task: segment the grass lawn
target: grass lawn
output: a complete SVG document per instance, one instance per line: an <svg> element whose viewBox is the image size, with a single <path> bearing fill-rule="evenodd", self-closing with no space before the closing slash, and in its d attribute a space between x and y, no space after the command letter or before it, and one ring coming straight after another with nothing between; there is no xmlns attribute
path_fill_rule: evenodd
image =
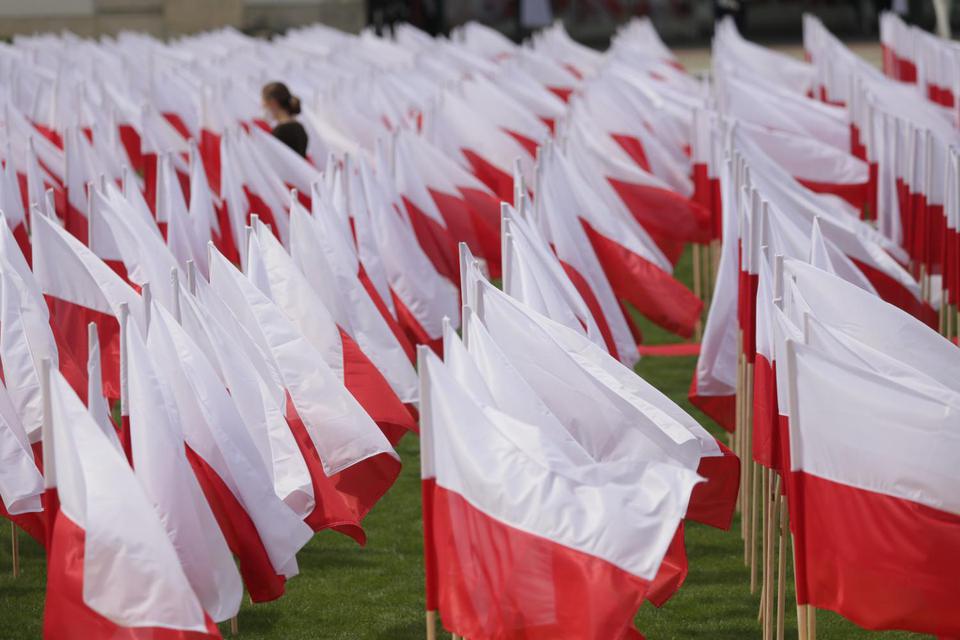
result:
<svg viewBox="0 0 960 640"><path fill-rule="evenodd" d="M289 581L287 595L275 602L256 606L245 603L239 617L240 639L341 639L402 640L423 638L423 588L418 452L418 440L408 436L398 448L405 467L398 482L364 522L369 542L363 550L342 535L327 532L317 535L299 555L301 575ZM758 596L749 594L749 575L742 561L742 545L737 526L727 533L691 522L685 531L690 570L684 587L659 611L646 603L637 615L637 626L650 640L735 640L761 637L757 619ZM21 534L22 576L14 580L10 573L10 528L5 521L0 528L0 640L39 638L41 634L44 593L44 558L41 548ZM637 367L638 373L657 386L719 436L720 430L688 403L686 396L695 357L668 358L647 357ZM820 611L817 622L819 637L824 640L868 638L887 640L921 637L914 634L867 632L833 614ZM646 341L652 343L677 340L643 322ZM795 609L790 606L792 592L788 592L787 638L796 637ZM689 283L689 251L679 265L678 276Z"/></svg>

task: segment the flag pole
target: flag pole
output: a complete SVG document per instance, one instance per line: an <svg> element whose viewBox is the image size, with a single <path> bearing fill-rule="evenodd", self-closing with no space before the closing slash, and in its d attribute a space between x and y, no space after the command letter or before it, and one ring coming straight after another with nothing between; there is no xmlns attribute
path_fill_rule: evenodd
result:
<svg viewBox="0 0 960 640"><path fill-rule="evenodd" d="M181 311L179 273L177 267L172 267L170 273L173 297L172 306L173 304L172 312L177 323L181 323Z"/></svg>
<svg viewBox="0 0 960 640"><path fill-rule="evenodd" d="M786 544L787 512L785 500L778 498L779 506L779 536L778 551L779 555L777 583L777 619L776 640L784 640L786 583Z"/></svg>
<svg viewBox="0 0 960 640"><path fill-rule="evenodd" d="M426 636L427 640L436 640L437 615L437 611L433 610L428 610L426 613Z"/></svg>
<svg viewBox="0 0 960 640"><path fill-rule="evenodd" d="M57 513L59 509L59 503L54 495L57 487L56 480L55 448L53 442L52 406L50 384L51 362L49 358L43 358L40 363L40 388L42 404L42 415L41 432L44 491L42 503L46 527L45 539L47 544L47 549L51 548L54 526Z"/></svg>
<svg viewBox="0 0 960 640"><path fill-rule="evenodd" d="M426 358L425 346L419 345L417 351L418 388L421 439L424 435L424 417L426 413L429 394L429 384L427 379ZM423 513L424 539L424 559L426 579L427 602L429 607L431 587L429 576L430 572L429 563L431 555L428 548L432 521L428 514ZM436 640L438 611L427 609L425 615L426 640ZM465 278L463 272L465 264L463 247L461 245L461 279ZM428 504L422 500L422 511ZM421 457L425 451L421 446ZM426 458L430 459L429 453Z"/></svg>
<svg viewBox="0 0 960 640"><path fill-rule="evenodd" d="M196 284L197 274L196 270L197 268L195 262L192 260L186 260L187 274L187 287L191 295L196 295Z"/></svg>
<svg viewBox="0 0 960 640"><path fill-rule="evenodd" d="M16 526L11 520L10 524L11 534L12 573L14 578L18 578L20 574L19 534Z"/></svg>

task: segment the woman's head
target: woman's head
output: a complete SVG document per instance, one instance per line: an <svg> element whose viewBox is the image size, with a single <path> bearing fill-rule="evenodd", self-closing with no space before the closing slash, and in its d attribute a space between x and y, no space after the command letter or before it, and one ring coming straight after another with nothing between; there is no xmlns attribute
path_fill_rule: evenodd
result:
<svg viewBox="0 0 960 640"><path fill-rule="evenodd" d="M277 120L296 115L300 113L300 100L295 96L293 96L287 86L281 82L271 82L263 87L262 92L263 105L272 118Z"/></svg>

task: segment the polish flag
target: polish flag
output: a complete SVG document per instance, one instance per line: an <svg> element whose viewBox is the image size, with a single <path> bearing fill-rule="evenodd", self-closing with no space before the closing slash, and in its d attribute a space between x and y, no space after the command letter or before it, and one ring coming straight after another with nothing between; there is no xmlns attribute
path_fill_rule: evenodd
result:
<svg viewBox="0 0 960 640"><path fill-rule="evenodd" d="M813 138L843 151L850 150L850 129L846 109L826 104L812 98L771 86L763 86L753 78L748 79L742 72L729 68L718 78L717 99L721 112L756 125Z"/></svg>
<svg viewBox="0 0 960 640"><path fill-rule="evenodd" d="M298 572L296 554L313 534L274 493L269 473L244 425L236 406L203 353L165 309L154 302L151 312L152 320L147 342L148 351L159 375L167 381L170 395L180 416L187 450L187 457L230 548L239 561L239 570L252 600L258 602L276 599L284 593L285 580Z"/></svg>
<svg viewBox="0 0 960 640"><path fill-rule="evenodd" d="M518 66L563 101L567 103L581 83L582 78L579 74L543 53L530 48L517 47L511 57L517 60Z"/></svg>
<svg viewBox="0 0 960 640"><path fill-rule="evenodd" d="M170 156L165 153L160 159L158 168L159 172L157 196L157 217L166 220L166 244L170 254L175 258L176 264L185 274L188 261L194 261L201 273L206 273L207 245L211 238L211 219L195 218L188 210L181 186L174 173ZM198 173L202 175L202 167L199 172L194 164L191 168L191 185L197 177ZM205 188L206 184L198 184L198 188ZM212 203L207 212L212 214ZM191 203L194 196L191 190ZM206 198L210 197L208 192Z"/></svg>
<svg viewBox="0 0 960 640"><path fill-rule="evenodd" d="M504 292L538 312L586 336L596 344L607 349L604 336L588 305L564 271L563 266L534 226L504 203L503 207L504 231L502 237L503 246L504 268L502 287Z"/></svg>
<svg viewBox="0 0 960 640"><path fill-rule="evenodd" d="M141 155L144 166L144 197L151 210L156 212L157 183L159 157L164 154L170 154L172 159L178 180L185 189L189 188L189 168L185 159L189 149L185 139L151 104L147 103L142 106L140 119ZM164 223L168 222L158 215L157 222Z"/></svg>
<svg viewBox="0 0 960 640"><path fill-rule="evenodd" d="M554 132L556 123L563 117L566 110L566 105L564 101L522 69L517 60L502 60L490 77L492 81L535 115L547 126L551 134Z"/></svg>
<svg viewBox="0 0 960 640"><path fill-rule="evenodd" d="M45 193L47 189L52 189L56 192L63 193L62 183L40 164L37 145L32 135L28 141L23 161L22 171L18 172L17 177L23 203L24 210L28 221L34 206L41 207L45 200ZM25 256L30 257L29 249L23 244L22 238L17 237Z"/></svg>
<svg viewBox="0 0 960 640"><path fill-rule="evenodd" d="M39 366L42 358L49 358L54 366L60 370L80 396L84 397L85 372L58 327L49 323L50 313L42 291L12 233L0 214L0 276L7 284L5 297L2 292L4 321L0 321L0 356L5 364L7 389L33 443L39 436L38 425L42 415L39 399Z"/></svg>
<svg viewBox="0 0 960 640"><path fill-rule="evenodd" d="M706 320L700 353L688 394L691 403L710 417L726 430L732 433L735 427L736 407L735 397L737 380L737 338L738 328L737 317L739 293L739 216L736 205L731 163L723 163L719 168L718 182L721 191L722 213L722 234L723 239L710 311Z"/></svg>
<svg viewBox="0 0 960 640"><path fill-rule="evenodd" d="M195 142L191 141L190 146L190 196L188 206L189 217L194 231L193 236L208 239L221 239L225 232L221 227L218 213L205 171L203 159ZM205 276L209 273L205 246L203 251L191 256L200 272Z"/></svg>
<svg viewBox="0 0 960 640"><path fill-rule="evenodd" d="M432 172L428 170L422 157L417 159L414 148L402 134L395 139L393 166L395 170L396 184L408 219L422 250L439 273L452 281L457 280L457 242L466 241L479 252L480 246L467 209L448 206L441 210L440 203L447 203L442 197L439 202L433 197L426 181Z"/></svg>
<svg viewBox="0 0 960 640"><path fill-rule="evenodd" d="M494 274L499 275L499 198L480 180L422 137L401 131L394 140L398 175L406 175L407 170L413 171L414 175L403 178L403 183L410 186L404 190L404 201L411 218L426 213L436 219L438 213L447 231L442 248L456 259L458 242L466 242L472 251L485 259ZM427 191L418 188L414 181L419 181Z"/></svg>
<svg viewBox="0 0 960 640"><path fill-rule="evenodd" d="M772 271L766 258L762 258L759 265L758 282L755 309L756 316L753 403L752 448L753 459L759 464L778 471L783 469L780 453L781 449L779 437L781 432L780 417L781 413L777 395L777 359L774 347L775 341L774 324L776 320L773 316L778 310L774 308L775 286Z"/></svg>
<svg viewBox="0 0 960 640"><path fill-rule="evenodd" d="M92 158L93 152L89 141L78 128L72 127L66 130L64 143L65 165L65 187L66 195L63 207L59 212L66 228L72 235L82 242L87 242L87 186L98 179L99 173Z"/></svg>
<svg viewBox="0 0 960 640"><path fill-rule="evenodd" d="M691 172L694 190L691 198L709 211L711 219L711 240L721 239L723 225L720 198L719 169L722 163L720 156L720 126L721 121L716 112L698 108L694 110L691 131Z"/></svg>
<svg viewBox="0 0 960 640"><path fill-rule="evenodd" d="M672 265L644 230L628 212L609 208L610 198L604 197L603 182L596 180L588 184L583 169L575 165L561 153L552 154L551 170L556 172L569 184L575 199L563 206L576 208L577 216L612 288L618 298L628 301L642 314L661 327L685 337L692 336L702 308L702 302L671 274Z"/></svg>
<svg viewBox="0 0 960 640"><path fill-rule="evenodd" d="M231 150L234 154L231 160L236 168L236 176L249 204L250 213L258 215L264 222L271 226L274 232L285 244L288 240L289 224L286 215L286 201L289 196L289 188L266 161L262 154L258 152L251 140L251 135L239 129L231 139Z"/></svg>
<svg viewBox="0 0 960 640"><path fill-rule="evenodd" d="M579 118L583 118L591 129L614 143L615 156L630 160L632 164L658 178L677 191L688 194L690 180L684 146L689 144L689 133L684 132L678 124L679 118L668 112L668 101L661 96L655 100L649 95L652 91L638 91L621 72L605 74L590 84L584 93L581 105L579 100L572 108Z"/></svg>
<svg viewBox="0 0 960 640"><path fill-rule="evenodd" d="M394 351L393 357L381 364L390 364L391 382L343 327L337 323L330 309L279 242L262 223L256 223L248 250L247 276L254 284L281 309L288 319L325 359L327 364L394 445L406 431L417 432L416 423L402 403L414 401L416 396L415 376L412 365L399 348Z"/></svg>
<svg viewBox="0 0 960 640"><path fill-rule="evenodd" d="M8 103L4 109L7 132L18 154L22 151L35 154L35 160L39 165L45 177L51 179L57 186L61 186L65 183L66 173L66 164L63 146L56 144L40 132L21 111L13 105Z"/></svg>
<svg viewBox="0 0 960 640"><path fill-rule="evenodd" d="M50 419L44 430L47 493L58 495L59 506L48 550L47 587L44 615L44 638L128 636L134 638L189 640L220 637L217 627L203 608L186 575L161 519L122 455L110 443L61 374L52 371L45 386L49 393Z"/></svg>
<svg viewBox="0 0 960 640"><path fill-rule="evenodd" d="M419 243L413 226L398 204L399 200L384 180L388 167L382 165L377 176L367 174L364 180L365 193L369 207L370 219L369 230L379 251L391 294L397 313L397 320L404 329L410 341L416 344L438 345L442 334L442 321L444 317L459 319L460 294L454 282L437 268Z"/></svg>
<svg viewBox="0 0 960 640"><path fill-rule="evenodd" d="M145 494L159 516L188 580L202 607L215 622L221 622L237 615L243 593L243 585L227 544L188 461L180 419L174 400L152 365L144 341L134 325L126 331L126 352L129 422L131 435L132 465Z"/></svg>
<svg viewBox="0 0 960 640"><path fill-rule="evenodd" d="M111 416L111 410L103 392L100 347L96 324L92 322L88 327L88 357L86 370L87 378L86 399L88 411L94 420L117 450L125 453L123 444L120 440L117 429Z"/></svg>
<svg viewBox="0 0 960 640"><path fill-rule="evenodd" d="M358 261L346 239L337 237L328 218L311 217L297 202L291 205L291 259L330 312L337 325L348 334L371 359L399 398L405 403L414 403L417 393L417 379L411 357L412 346L400 328L388 313L381 313L376 302L368 293L358 275ZM262 244L270 245L266 239Z"/></svg>
<svg viewBox="0 0 960 640"><path fill-rule="evenodd" d="M86 362L87 324L92 321L97 324L102 350L103 384L108 397L119 398L119 326L120 304L127 303L133 320L144 327L143 309L138 294L108 266L75 238L49 218L35 215L32 232L34 272L37 283L49 301L51 323L61 352L72 354L76 362Z"/></svg>
<svg viewBox="0 0 960 640"><path fill-rule="evenodd" d="M52 367L59 367L59 357L56 343L45 313L46 308L38 306L28 292L28 285L5 263L0 264L0 355L6 387L5 393L11 402L29 442L36 443L40 440L43 412L41 389L41 362L46 359L50 361ZM82 372L79 378L71 374L70 381L75 385L83 380ZM81 393L84 386L79 384Z"/></svg>
<svg viewBox="0 0 960 640"><path fill-rule="evenodd" d="M789 506L795 537L798 603L833 610L868 629L901 629L940 636L960 635L960 616L955 606L960 509L955 489L960 479L956 463L960 448L950 430L960 412L960 397L956 392L926 381L921 377L893 379L839 361L812 347L791 342L788 346L786 375L791 401ZM923 553L913 552L917 540L924 540ZM847 455L853 442L858 455Z"/></svg>
<svg viewBox="0 0 960 640"><path fill-rule="evenodd" d="M336 490L346 502L354 521L358 523L394 482L400 470L400 461L387 439L328 364L323 353L297 329L280 308L220 254L215 254L211 266L211 284L249 332L265 347L264 352L273 360L288 395L287 416L305 459L311 468L315 492L321 476L332 479ZM315 515L324 526L331 526L319 500ZM357 524L351 535L360 542L365 539Z"/></svg>
<svg viewBox="0 0 960 640"><path fill-rule="evenodd" d="M575 202L571 186L561 173L547 170L551 155L549 151L541 159L541 174L534 201L537 222L556 255L568 277L572 281L596 320L609 352L630 367L639 359L636 333L619 302L575 208L570 204Z"/></svg>
<svg viewBox="0 0 960 640"><path fill-rule="evenodd" d="M348 296L358 283L375 310L403 349L408 359L413 362L415 355L413 344L400 324L384 265L372 227L371 213L365 182L374 178L363 160L355 170L349 158L345 158L342 168L336 172L332 197L324 197L315 184L312 200L312 216L301 216L305 210L296 203L291 204L291 226L295 216L301 226L308 221L314 223L307 238L319 233L321 243L324 247L325 266L318 264L308 270L301 262L313 260L317 252L307 250L303 240L292 236L290 244L291 253L305 274L311 274L313 268L336 273L336 277L322 284L316 280L316 273L312 283L319 291L332 286L328 293L339 291ZM358 314L359 308L369 306L362 296L357 296L355 305L344 305L338 309L332 296L328 303L338 316L338 323L345 327L355 322L379 324L376 319L366 316L348 322L346 314Z"/></svg>
<svg viewBox="0 0 960 640"><path fill-rule="evenodd" d="M465 314L464 334L469 351L448 324L444 339L444 359L464 389L468 390L479 404L496 408L541 430L544 453L548 460L565 462L553 466L560 469L568 465L576 469L587 482L594 484L613 482L628 484L637 480L634 470L643 464L642 460L621 460L614 463L604 462L600 464L582 448L511 364L486 330L467 307ZM681 585L687 573L687 563L681 526L646 597L658 607L665 603Z"/></svg>
<svg viewBox="0 0 960 640"><path fill-rule="evenodd" d="M592 434L572 434L601 459L615 459L655 445L664 456L692 469L698 469L709 481L694 491L688 517L723 529L730 528L738 487L739 463L736 457L711 436L693 419L651 386L584 337L512 301L502 294L490 293L481 302L484 324L528 381L560 418L579 431L585 422L575 417L582 411L600 411L588 403L578 407L570 400L578 395L574 390L594 389L597 398L609 398L609 407L603 411L605 428ZM543 365L536 365L528 356L541 363L551 362L549 377L544 377ZM561 394L556 385L560 380L571 387ZM524 339L526 346L524 355L515 351ZM607 445L596 445L606 434ZM638 445L645 437L650 439L646 446ZM619 443L614 450L612 442Z"/></svg>
<svg viewBox="0 0 960 640"><path fill-rule="evenodd" d="M457 87L463 99L486 116L499 128L515 139L531 157L535 157L537 146L550 137L551 132L549 127L525 106L515 99L511 94L497 86L494 82L482 76L472 76Z"/></svg>
<svg viewBox="0 0 960 640"><path fill-rule="evenodd" d="M508 133L497 127L486 112L481 111L453 92L445 92L436 110L428 115L426 127L429 139L436 143L448 156L463 164L501 200L508 200L512 197L513 185L511 166L516 158L524 158L523 167L526 172L532 165L533 151Z"/></svg>
<svg viewBox="0 0 960 640"><path fill-rule="evenodd" d="M718 22L712 48L715 66L730 66L768 86L801 95L806 95L813 91L817 71L813 65L782 52L750 42L742 37L732 17L727 17Z"/></svg>
<svg viewBox="0 0 960 640"><path fill-rule="evenodd" d="M865 290L832 274L795 260L785 260L784 269L788 284L795 288L798 307L828 326L840 329L848 336L906 363L948 387L960 391L960 351L951 348L951 343L918 319ZM843 305L836 305L837 299L846 301ZM786 303L792 302L793 298L786 296ZM891 340L889 336L898 336L898 340Z"/></svg>
<svg viewBox="0 0 960 640"><path fill-rule="evenodd" d="M27 214L23 204L23 199L15 170L13 164L9 144L6 150L4 167L0 168L0 209L3 213L25 256L30 256L30 245L27 227Z"/></svg>
<svg viewBox="0 0 960 640"><path fill-rule="evenodd" d="M868 202L870 185L868 163L844 151L813 138L769 129L744 122L739 130L748 137L772 160L782 167L802 185L815 192L839 196L858 210L862 210Z"/></svg>
<svg viewBox="0 0 960 640"><path fill-rule="evenodd" d="M671 180L666 180L618 157L616 147L599 132L590 132L593 121L580 116L569 135L576 139L578 164L592 176L591 186L601 195L612 190L615 198L608 197L607 201L626 210L656 243L660 250L675 262L686 242L705 243L709 241L711 229L709 211L692 198L694 191L690 178L686 175L687 167Z"/></svg>
<svg viewBox="0 0 960 640"><path fill-rule="evenodd" d="M339 174L345 183L345 189L354 205L348 212L352 221L355 238L357 263L354 270L381 314L398 336L403 334L397 322L397 311L391 294L387 276L376 239L372 230L371 205L366 182L377 179L366 160L362 158L356 165L356 172L352 173L347 170L351 165L349 156L344 161L344 170ZM412 344L409 351L411 361L416 360ZM321 202L321 198L316 198L317 203Z"/></svg>
<svg viewBox="0 0 960 640"><path fill-rule="evenodd" d="M95 190L90 195L92 202L91 210L92 234L95 240L105 240L108 235L114 251L120 255L127 281L140 288L149 283L154 297L169 310L174 308L176 293L171 274L176 273L180 277L180 268L177 260L170 248L155 231L156 225L136 215L133 207L123 199L115 198L110 202ZM100 254L102 244L95 242L92 247L93 251ZM173 207L167 207L167 213L173 213ZM163 198L158 198L158 203L167 204L162 202ZM161 167L166 159L161 158Z"/></svg>
<svg viewBox="0 0 960 640"><path fill-rule="evenodd" d="M6 388L0 383L0 456L5 462L0 472L0 515L10 520L42 545L45 541L45 527L41 501L44 490L44 481L36 462L27 434Z"/></svg>
<svg viewBox="0 0 960 640"><path fill-rule="evenodd" d="M243 186L240 168L235 157L236 153L233 149L237 133L224 132L219 139L218 175L219 193L222 203L219 212L219 222L221 233L217 247L227 258L235 262L241 262L243 258L245 231L252 205ZM205 157L205 168L210 160ZM214 180L210 178L212 185Z"/></svg>
<svg viewBox="0 0 960 640"><path fill-rule="evenodd" d="M547 464L537 428L495 410L479 406L453 378L436 356L421 348L420 369L424 387L422 476L429 509L426 513L428 544L435 567L440 612L447 627L465 637L492 637L535 632L558 638L640 638L631 621L649 590L678 527L697 476L676 466L650 462L637 468L637 476L648 490L638 493L636 484L589 485L567 461L567 474ZM613 510L625 515L611 528L601 514Z"/></svg>
<svg viewBox="0 0 960 640"><path fill-rule="evenodd" d="M286 393L280 381L279 373L250 336L204 280L197 278L195 286L204 293L181 296L181 323L185 331L204 352L231 395L266 467L270 473L275 494L303 519L313 511L316 503L310 472L286 420Z"/></svg>

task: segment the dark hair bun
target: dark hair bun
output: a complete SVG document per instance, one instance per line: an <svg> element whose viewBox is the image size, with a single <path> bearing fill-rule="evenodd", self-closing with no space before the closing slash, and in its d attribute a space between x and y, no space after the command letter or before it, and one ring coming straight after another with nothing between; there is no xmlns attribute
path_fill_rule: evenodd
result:
<svg viewBox="0 0 960 640"><path fill-rule="evenodd" d="M291 115L299 114L301 110L301 104L299 98L291 94L287 86L280 82L271 82L263 87L262 92L264 99L273 100L285 111Z"/></svg>

